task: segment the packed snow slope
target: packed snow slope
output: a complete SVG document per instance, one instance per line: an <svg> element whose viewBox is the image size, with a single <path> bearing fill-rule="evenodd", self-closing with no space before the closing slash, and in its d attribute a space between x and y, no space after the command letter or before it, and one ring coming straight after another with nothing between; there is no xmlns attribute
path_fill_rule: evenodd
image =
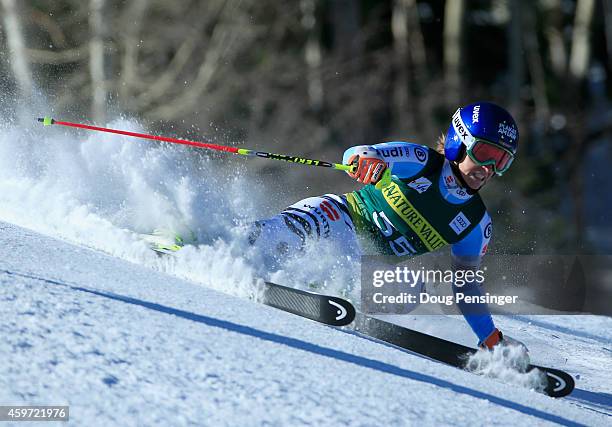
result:
<svg viewBox="0 0 612 427"><path fill-rule="evenodd" d="M334 294L354 273L333 254L318 251L306 270L299 261L272 275L262 270L258 255L244 246L244 223L276 212L288 203L310 194L289 195L267 190L265 183L250 175L244 163L228 163L224 157L209 157L199 151L106 134L84 133L59 127L44 128L33 119L42 113L33 111L31 121L0 120L0 368L0 404L69 404L74 425L459 425L562 424L609 425L612 419L612 320L606 317L586 316L497 317L501 330L527 343L534 362L564 369L577 377L577 388L571 397L555 400L516 385L470 374L359 336L350 331L333 329L255 303L257 278L264 277L282 284L299 286L313 280ZM472 345L475 339L462 320L437 316L398 316L393 320ZM161 227L198 239L173 257L158 257L135 235ZM131 120L117 119L108 126L133 131L147 131Z"/></svg>
<svg viewBox="0 0 612 427"><path fill-rule="evenodd" d="M556 400L521 387L509 385L452 368L342 330L331 328L237 297L229 295L86 248L76 246L6 223L0 223L0 390L1 404L39 404L70 405L70 422L75 425L527 425L559 423L569 425L610 425L609 355L599 347L609 346L610 319L591 319L600 329L585 334L564 326L555 331L556 339L540 335L552 346L562 342L589 349L588 390L579 378L575 397ZM534 325L534 333L550 327ZM573 353L566 353L567 358L581 358Z"/></svg>

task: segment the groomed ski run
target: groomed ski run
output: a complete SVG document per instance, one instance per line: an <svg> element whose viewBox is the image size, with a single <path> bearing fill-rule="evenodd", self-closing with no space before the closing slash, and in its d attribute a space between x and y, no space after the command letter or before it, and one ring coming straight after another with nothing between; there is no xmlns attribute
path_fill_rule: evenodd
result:
<svg viewBox="0 0 612 427"><path fill-rule="evenodd" d="M612 320L595 316L500 319L504 327L529 343L536 362L553 366L559 363L577 378L576 390L568 398L554 399L521 387L468 373L362 337L190 282L6 223L0 223L0 358L0 403L70 405L70 425L509 425L609 425L612 418L610 374Z"/></svg>

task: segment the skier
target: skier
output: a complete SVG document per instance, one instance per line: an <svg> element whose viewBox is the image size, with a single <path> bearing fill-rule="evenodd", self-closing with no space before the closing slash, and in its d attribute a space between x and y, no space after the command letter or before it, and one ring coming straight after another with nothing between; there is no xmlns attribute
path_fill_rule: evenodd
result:
<svg viewBox="0 0 612 427"><path fill-rule="evenodd" d="M498 105L488 102L478 102L459 108L453 115L446 136L441 136L436 150L410 142L391 142L351 147L344 154L342 163L355 166L350 176L366 186L345 195L328 194L299 201L272 218L256 222L248 240L276 262L300 253L309 241L333 243L344 255L355 259L364 254L392 255L398 257L413 257L451 245L453 270L477 270L492 236L492 222L478 191L496 175L501 176L511 165L517 149L519 136L517 126L510 113ZM487 305L458 303L459 308L479 340L479 346L490 349L505 340L502 333L496 328ZM481 296L479 283L472 281L458 289L466 295ZM383 178L387 183L377 185ZM454 284L453 292L459 291Z"/></svg>

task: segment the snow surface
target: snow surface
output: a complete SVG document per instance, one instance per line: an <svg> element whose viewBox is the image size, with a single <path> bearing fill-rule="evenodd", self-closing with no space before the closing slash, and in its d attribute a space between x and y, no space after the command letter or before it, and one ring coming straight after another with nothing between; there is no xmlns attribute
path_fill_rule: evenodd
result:
<svg viewBox="0 0 612 427"><path fill-rule="evenodd" d="M71 423L79 425L260 425L264 423L282 425L503 425L560 423L564 424L609 425L611 419L609 345L610 320L586 315L582 320L594 324L589 332L601 334L584 336L569 325L555 325L555 319L529 328L543 346L545 340L565 351L568 361L563 367L581 376L573 398L553 399L538 393L467 373L347 332L322 325L82 247L76 246L5 223L0 223L0 330L3 338L0 344L0 402L7 404L70 404Z"/></svg>
<svg viewBox="0 0 612 427"><path fill-rule="evenodd" d="M216 163L189 150L100 134L83 134L53 127L44 129L34 121L31 128L6 123L0 129L0 378L0 404L70 404L71 425L530 425L535 424L610 425L612 420L612 318L596 316L519 316L495 318L502 331L528 344L534 362L565 369L577 378L577 388L570 397L556 400L519 386L474 375L360 336L350 331L331 328L252 302L261 272L256 256L239 243L240 223L256 218L257 212L269 212L274 199L242 169L230 176ZM160 226L197 236L198 245L181 250L176 257L156 257L133 232L148 232ZM461 319L438 316L393 316L392 320L473 346L475 338ZM334 256L320 256L312 272L331 291L344 284L343 270L336 266ZM281 283L303 282L306 274L295 266L272 277ZM139 131L137 123L118 119L111 127Z"/></svg>

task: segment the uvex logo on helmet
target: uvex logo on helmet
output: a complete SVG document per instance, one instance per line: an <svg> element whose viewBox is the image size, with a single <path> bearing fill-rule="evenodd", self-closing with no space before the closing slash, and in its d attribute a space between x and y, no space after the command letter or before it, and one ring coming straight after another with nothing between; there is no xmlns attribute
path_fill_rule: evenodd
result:
<svg viewBox="0 0 612 427"><path fill-rule="evenodd" d="M457 131L458 131L460 138L464 140L468 138L468 132L467 130L464 126L461 119L458 111L453 118L453 121L455 125Z"/></svg>
<svg viewBox="0 0 612 427"><path fill-rule="evenodd" d="M472 112L472 123L478 123L479 119L479 117L480 105L475 105Z"/></svg>

